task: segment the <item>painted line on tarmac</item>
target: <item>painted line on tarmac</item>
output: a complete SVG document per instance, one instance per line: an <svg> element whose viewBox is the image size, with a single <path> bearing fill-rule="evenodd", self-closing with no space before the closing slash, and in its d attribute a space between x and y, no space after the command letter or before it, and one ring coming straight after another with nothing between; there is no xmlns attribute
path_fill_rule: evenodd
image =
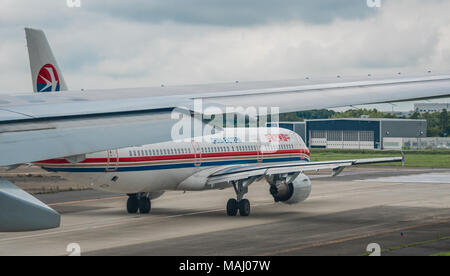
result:
<svg viewBox="0 0 450 276"><path fill-rule="evenodd" d="M31 238L42 237L50 235L55 235L68 233L80 231L84 231L92 229L99 229L128 224L133 223L137 223L137 221L129 221L131 220L123 221L117 223L95 226L82 227L74 229L65 230L59 231L55 231L37 234L0 239L0 242L6 242L11 241ZM155 222L174 218L188 216L192 216L196 215L209 213L220 212L225 209L221 208L220 209L216 209L204 211L200 211L182 214L166 216L164 217L149 217L151 216L145 217L139 216L139 218L149 218L156 219ZM258 207L275 204L272 202L268 203L264 203L258 204L253 205L253 207ZM133 219L137 217L134 215Z"/></svg>
<svg viewBox="0 0 450 276"><path fill-rule="evenodd" d="M125 196L112 196L114 197L110 197L91 199L81 200L73 201L63 202L48 204L47 205L51 207L54 206L61 206L75 204L89 202L94 202L108 200L121 199L128 198Z"/></svg>

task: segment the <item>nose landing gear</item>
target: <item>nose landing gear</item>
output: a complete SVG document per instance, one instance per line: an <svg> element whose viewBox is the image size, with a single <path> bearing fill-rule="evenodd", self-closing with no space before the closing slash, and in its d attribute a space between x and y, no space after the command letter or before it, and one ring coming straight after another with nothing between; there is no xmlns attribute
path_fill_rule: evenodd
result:
<svg viewBox="0 0 450 276"><path fill-rule="evenodd" d="M151 208L151 201L147 193L140 193L138 194L128 194L129 197L127 201L127 212L131 214L136 214L139 210L139 213L143 214L147 214L150 212Z"/></svg>

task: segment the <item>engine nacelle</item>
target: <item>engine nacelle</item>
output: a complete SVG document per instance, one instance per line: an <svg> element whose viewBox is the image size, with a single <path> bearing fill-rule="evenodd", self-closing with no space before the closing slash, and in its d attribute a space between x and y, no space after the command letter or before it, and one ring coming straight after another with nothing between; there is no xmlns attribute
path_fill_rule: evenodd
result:
<svg viewBox="0 0 450 276"><path fill-rule="evenodd" d="M307 199L311 192L311 181L305 174L301 174L295 178L295 180L290 183L286 183L286 181L281 181L275 185L271 185L270 192L274 198L275 202L281 202L287 204L294 204L299 203Z"/></svg>

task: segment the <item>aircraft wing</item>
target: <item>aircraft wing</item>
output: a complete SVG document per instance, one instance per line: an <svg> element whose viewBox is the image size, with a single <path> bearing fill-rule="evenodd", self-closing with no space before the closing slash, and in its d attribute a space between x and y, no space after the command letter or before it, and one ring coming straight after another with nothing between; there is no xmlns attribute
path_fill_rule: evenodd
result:
<svg viewBox="0 0 450 276"><path fill-rule="evenodd" d="M194 100L202 100L204 107L217 106L226 113L225 107L279 107L281 112L329 108L343 106L446 97L450 97L450 75L431 76L427 75L419 77L397 77L389 79L372 79L344 81L319 81L301 80L222 84L154 87L150 88L77 91L62 91L58 93L36 93L32 95L15 95L3 96L0 100L0 166L5 166L67 156L73 156L90 152L166 141L171 139L171 129L179 120L171 117L171 113L175 108L203 113L195 109Z"/></svg>
<svg viewBox="0 0 450 276"><path fill-rule="evenodd" d="M207 185L213 186L217 184L254 178L259 178L265 176L284 174L302 173L310 171L316 171L320 170L331 169L333 172L332 176L336 176L342 172L344 168L357 165L382 163L401 162L405 161L403 157L389 157L387 158L355 159L353 160L328 161L318 162L295 162L287 164L259 166L257 165L243 165L225 168L225 169L217 171L210 175L207 180Z"/></svg>
<svg viewBox="0 0 450 276"><path fill-rule="evenodd" d="M0 178L0 232L32 231L53 228L60 226L60 216L57 212L34 197L5 179Z"/></svg>

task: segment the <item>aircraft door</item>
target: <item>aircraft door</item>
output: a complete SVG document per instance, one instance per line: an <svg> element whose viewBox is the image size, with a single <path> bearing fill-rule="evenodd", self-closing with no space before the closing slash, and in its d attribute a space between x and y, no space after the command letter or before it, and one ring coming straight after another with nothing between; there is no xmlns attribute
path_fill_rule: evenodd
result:
<svg viewBox="0 0 450 276"><path fill-rule="evenodd" d="M114 150L108 150L107 153L107 159L106 172L116 172L118 168L119 158L118 148Z"/></svg>
<svg viewBox="0 0 450 276"><path fill-rule="evenodd" d="M263 163L263 157L264 149L262 144L260 143L258 143L256 147L257 149L257 162L259 163Z"/></svg>
<svg viewBox="0 0 450 276"><path fill-rule="evenodd" d="M199 143L192 140L191 143L194 153L194 157L195 161L194 163L196 167L200 167L201 166L202 156L201 148Z"/></svg>

